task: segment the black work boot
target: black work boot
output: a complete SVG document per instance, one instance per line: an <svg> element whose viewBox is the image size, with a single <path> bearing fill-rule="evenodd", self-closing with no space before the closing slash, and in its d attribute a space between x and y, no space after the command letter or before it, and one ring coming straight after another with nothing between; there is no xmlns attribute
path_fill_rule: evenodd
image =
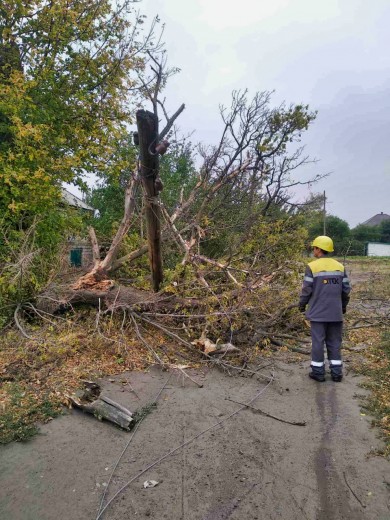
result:
<svg viewBox="0 0 390 520"><path fill-rule="evenodd" d="M332 381L337 382L341 382L343 377L342 375L332 375L334 374L331 375Z"/></svg>
<svg viewBox="0 0 390 520"><path fill-rule="evenodd" d="M325 382L325 377L324 375L316 374L312 372L310 372L309 375L310 378L318 382Z"/></svg>

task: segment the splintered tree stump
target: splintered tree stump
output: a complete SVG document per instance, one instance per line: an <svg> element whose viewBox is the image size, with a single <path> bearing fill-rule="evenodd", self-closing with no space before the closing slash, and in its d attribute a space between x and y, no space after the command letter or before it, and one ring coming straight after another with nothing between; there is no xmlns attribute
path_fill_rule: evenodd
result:
<svg viewBox="0 0 390 520"><path fill-rule="evenodd" d="M139 138L140 166L140 175L144 190L145 204L145 213L147 224L147 231L149 251L149 259L151 268L154 291L158 291L163 280L163 274L161 250L161 230L160 226L161 214L158 198L158 187L156 181L159 171L159 159L158 154L155 149L158 141L158 118L151 112L143 110L139 110L136 115Z"/></svg>
<svg viewBox="0 0 390 520"><path fill-rule="evenodd" d="M69 401L75 406L88 413L92 414L100 420L104 419L114 423L126 430L130 430L130 429L134 422L133 414L123 406L107 397L100 395L101 390L99 385L92 381L84 381L85 389L84 391L78 392L74 395L68 396Z"/></svg>
<svg viewBox="0 0 390 520"><path fill-rule="evenodd" d="M107 403L102 399L98 399L93 402L89 404L78 403L73 398L72 403L79 407L84 411L92 414L100 420L104 419L118 425L123 429L130 430L131 427L134 420L131 413L128 411L127 413L120 409L115 405Z"/></svg>
<svg viewBox="0 0 390 520"><path fill-rule="evenodd" d="M79 278L75 283L71 285L71 289L75 291L85 290L102 291L107 291L113 287L114 283L112 280L108 279L107 274L102 270L95 269Z"/></svg>

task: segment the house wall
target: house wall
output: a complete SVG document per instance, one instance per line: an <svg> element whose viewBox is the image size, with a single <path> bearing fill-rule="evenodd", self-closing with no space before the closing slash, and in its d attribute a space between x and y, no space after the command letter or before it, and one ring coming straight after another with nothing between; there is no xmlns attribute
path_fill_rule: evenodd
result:
<svg viewBox="0 0 390 520"><path fill-rule="evenodd" d="M67 254L67 260L70 266L80 267L85 268L92 266L93 262L93 257L91 244L88 241L75 238L68 241ZM80 255L81 265L77 266L73 264L74 260L78 258Z"/></svg>
<svg viewBox="0 0 390 520"><path fill-rule="evenodd" d="M380 243L369 242L367 245L367 256L389 256L390 258L390 244Z"/></svg>

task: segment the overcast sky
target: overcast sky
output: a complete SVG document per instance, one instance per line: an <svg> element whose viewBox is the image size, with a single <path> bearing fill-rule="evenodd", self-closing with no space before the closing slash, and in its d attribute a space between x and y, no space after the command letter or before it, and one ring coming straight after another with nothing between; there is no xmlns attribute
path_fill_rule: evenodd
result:
<svg viewBox="0 0 390 520"><path fill-rule="evenodd" d="M219 135L218 104L229 104L231 90L248 88L251 92L275 89L274 105L282 101L308 103L313 110L318 110L318 118L304 137L308 154L321 160L313 169L313 173L333 173L314 187L313 191L326 191L329 212L346 220L353 227L381 211L390 214L390 40L390 0L239 0L143 0L139 5L140 10L150 18L157 14L166 25L164 37L171 65L180 67L181 73L171 79L166 92L171 110L176 109L183 101L187 107L178 122L183 132L197 130L192 140L213 144Z"/></svg>

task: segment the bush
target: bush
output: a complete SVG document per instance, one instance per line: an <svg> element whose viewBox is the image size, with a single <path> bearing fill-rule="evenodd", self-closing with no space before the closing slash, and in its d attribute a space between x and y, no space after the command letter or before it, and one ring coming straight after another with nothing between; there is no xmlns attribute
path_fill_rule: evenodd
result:
<svg viewBox="0 0 390 520"><path fill-rule="evenodd" d="M70 209L60 209L55 210L40 218L35 218L28 227L20 221L19 225L0 223L0 328L4 327L12 315L17 305L34 298L37 293L47 284L51 277L60 269L62 256L61 252L64 246L64 237L82 229L82 221L78 214Z"/></svg>

